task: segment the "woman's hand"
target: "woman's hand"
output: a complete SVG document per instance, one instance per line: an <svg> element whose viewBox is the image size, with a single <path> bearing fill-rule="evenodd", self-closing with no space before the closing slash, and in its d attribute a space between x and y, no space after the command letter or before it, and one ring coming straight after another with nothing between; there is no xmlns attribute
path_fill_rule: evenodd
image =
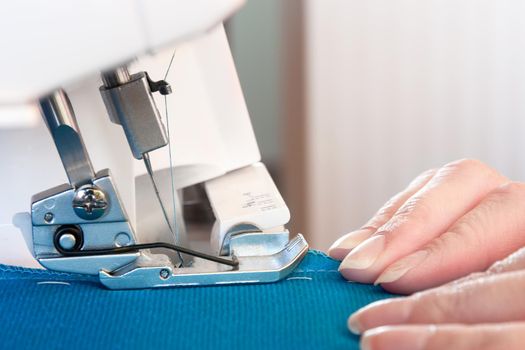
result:
<svg viewBox="0 0 525 350"><path fill-rule="evenodd" d="M340 238L328 251L331 256L342 261L339 271L346 279L367 283L376 282L391 292L408 293L437 286L477 271L484 271L494 262L503 258L525 245L525 184L512 182L488 166L476 160L461 160L446 165L439 169L427 171L414 180L405 190L394 197L363 227Z"/></svg>
<svg viewBox="0 0 525 350"><path fill-rule="evenodd" d="M368 350L394 350L406 349L421 350L444 349L503 349L508 350L525 348L525 299L522 294L525 288L525 247L502 261L497 263L483 273L477 273L444 286L418 293L408 297L379 301L360 310L350 317L348 321L349 328L355 333L363 333L361 344L362 348Z"/></svg>

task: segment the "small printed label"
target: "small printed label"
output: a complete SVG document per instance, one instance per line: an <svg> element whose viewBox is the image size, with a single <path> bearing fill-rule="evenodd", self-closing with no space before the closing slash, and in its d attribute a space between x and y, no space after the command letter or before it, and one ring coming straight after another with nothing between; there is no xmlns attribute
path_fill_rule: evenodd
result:
<svg viewBox="0 0 525 350"><path fill-rule="evenodd" d="M275 202L275 198L269 193L262 193L245 192L243 195L243 202L242 209L253 209L261 211L268 211L273 210L277 208L277 204Z"/></svg>

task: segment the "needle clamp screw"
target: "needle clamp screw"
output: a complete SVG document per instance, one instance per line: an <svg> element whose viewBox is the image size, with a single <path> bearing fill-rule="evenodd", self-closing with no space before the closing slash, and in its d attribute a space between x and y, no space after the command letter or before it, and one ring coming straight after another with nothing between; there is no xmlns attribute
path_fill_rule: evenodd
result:
<svg viewBox="0 0 525 350"><path fill-rule="evenodd" d="M109 204L105 193L101 189L96 186L88 184L81 187L76 191L73 201L73 208L77 216L86 220L94 220L100 218L106 211Z"/></svg>

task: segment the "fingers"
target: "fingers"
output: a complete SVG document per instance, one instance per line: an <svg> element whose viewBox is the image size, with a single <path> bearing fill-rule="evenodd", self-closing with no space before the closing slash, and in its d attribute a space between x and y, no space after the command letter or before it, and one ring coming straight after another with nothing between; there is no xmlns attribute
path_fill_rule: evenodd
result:
<svg viewBox="0 0 525 350"><path fill-rule="evenodd" d="M507 272L522 270L525 270L525 248L521 248L516 251L505 258L496 262L492 265L486 270L482 272L476 272L462 278L457 279L448 283L451 284L458 284L485 276Z"/></svg>
<svg viewBox="0 0 525 350"><path fill-rule="evenodd" d="M329 248L328 253L333 259L342 260L349 253L351 249L355 247L368 238L390 219L399 208L414 194L418 191L433 177L436 172L436 169L432 169L424 172L411 182L406 189L393 197L362 227L358 230L348 233L340 238Z"/></svg>
<svg viewBox="0 0 525 350"><path fill-rule="evenodd" d="M378 278L376 283L381 283L385 289L399 293L408 293L440 285L475 271L483 271L496 261L501 259L525 245L525 214L525 184L510 183L496 189L484 198L478 206L466 214L459 220L444 234L435 239L421 249L389 266ZM501 263L493 268L503 270L525 265L525 259L522 252L519 261L514 258Z"/></svg>
<svg viewBox="0 0 525 350"><path fill-rule="evenodd" d="M520 270L525 269L525 248L521 248L516 251L505 258L494 263L487 271L487 273L491 274L507 272Z"/></svg>
<svg viewBox="0 0 525 350"><path fill-rule="evenodd" d="M340 265L340 270L343 276L348 279L368 283L375 281L382 271L395 261L417 250L424 245L447 230L454 222L474 207L492 190L508 180L479 161L469 160L461 160L447 165L438 170L431 180L404 203L387 223L377 230L377 232L350 252ZM421 261L424 257L422 253L414 258Z"/></svg>
<svg viewBox="0 0 525 350"><path fill-rule="evenodd" d="M348 321L348 326L353 332L358 333L374 328L386 325L459 323L466 324L517 321L524 319L525 311L525 298L523 298L523 292L525 285L525 271L516 271L484 277L457 285L449 285L421 292L408 297L394 299L373 303L353 314Z"/></svg>
<svg viewBox="0 0 525 350"><path fill-rule="evenodd" d="M444 349L467 350L473 349L482 350L516 350L525 348L525 323L504 323L492 325L430 325L381 327L365 332L361 340L361 349L366 350L438 350Z"/></svg>

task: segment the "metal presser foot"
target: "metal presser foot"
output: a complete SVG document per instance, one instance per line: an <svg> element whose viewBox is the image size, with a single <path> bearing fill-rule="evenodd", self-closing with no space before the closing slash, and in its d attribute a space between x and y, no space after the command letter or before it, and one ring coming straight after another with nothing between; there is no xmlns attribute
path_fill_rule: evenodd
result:
<svg viewBox="0 0 525 350"><path fill-rule="evenodd" d="M249 247L240 243L238 247L239 254L249 254L244 256L230 255L223 261L213 261L206 258L195 258L191 267L175 267L162 255L147 253L141 253L137 259L131 264L127 265L112 272L101 270L99 276L101 283L111 289L130 289L160 287L216 285L275 282L284 278L296 267L308 250L308 246L301 234L285 244L280 250L268 255L248 255L255 253L249 251ZM257 236L262 234L252 233L244 234Z"/></svg>
<svg viewBox="0 0 525 350"><path fill-rule="evenodd" d="M308 244L301 234L288 241L288 230L272 231L245 230L241 224L238 229L229 231L223 242L220 255L210 255L167 243L155 243L137 244L131 227L122 208L108 171L102 171L97 174L92 184L75 189L67 186L61 186L34 196L32 205L33 241L36 258L46 268L58 271L98 275L102 284L111 289L133 289L158 287L215 285L274 282L284 278L298 265L308 250ZM151 250L157 248L170 249L194 258L183 264L173 262L166 254L155 254Z"/></svg>
<svg viewBox="0 0 525 350"><path fill-rule="evenodd" d="M109 171L105 170L95 173L83 142L70 102L64 91L59 90L40 100L42 113L55 143L70 182L33 196L31 211L33 230L33 246L35 257L45 267L52 270L93 275L98 275L102 284L111 289L128 289L179 286L215 285L274 282L283 278L297 266L309 248L301 234L289 241L289 233L282 225L289 220L289 212L265 168L260 162L232 172L206 183L208 196L216 218L216 228L210 239L211 254L164 242L138 243L136 237ZM165 82L154 82L143 72L132 75L123 69L103 75L104 86L100 89L112 121L123 126L134 157L144 161L168 226L173 231L155 183L148 153L156 149L165 146L168 142L160 116L151 95L155 91L170 93L169 85ZM155 252L159 247L177 252L179 259Z"/></svg>
<svg viewBox="0 0 525 350"><path fill-rule="evenodd" d="M288 231L282 228L262 231L250 225L239 225L224 234L219 254L212 255L167 243L136 243L135 235L124 211L109 172L105 170L96 174L91 184L84 185L76 189L66 185L54 188L34 196L32 205L33 241L35 255L40 264L51 270L94 275L98 275L102 284L111 289L133 289L178 286L193 286L275 282L284 278L298 265L308 250L308 244L301 234L290 240ZM183 265L164 254L155 254L152 250L160 248L169 249L190 257Z"/></svg>

